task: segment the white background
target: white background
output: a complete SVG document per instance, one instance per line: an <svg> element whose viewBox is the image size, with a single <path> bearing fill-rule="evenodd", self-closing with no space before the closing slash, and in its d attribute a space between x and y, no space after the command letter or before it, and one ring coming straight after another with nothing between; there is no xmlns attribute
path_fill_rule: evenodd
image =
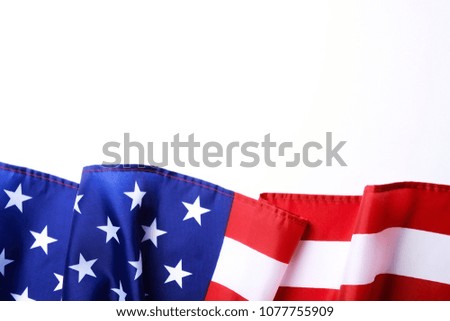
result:
<svg viewBox="0 0 450 321"><path fill-rule="evenodd" d="M193 132L200 142L261 141L268 132L276 142L291 141L298 147L313 139L324 144L325 132L332 131L334 139L348 141L340 153L349 166L287 168L283 166L272 168L263 165L250 169L237 167L200 168L168 166L173 170L201 178L254 197L264 191L310 193L360 194L365 185L410 180L450 184L450 1L182 1L91 1L1 1L0 6L0 161L33 168L79 182L82 166L104 162L102 147L107 141L122 141L124 131L142 143L168 141L178 132L183 138Z"/></svg>

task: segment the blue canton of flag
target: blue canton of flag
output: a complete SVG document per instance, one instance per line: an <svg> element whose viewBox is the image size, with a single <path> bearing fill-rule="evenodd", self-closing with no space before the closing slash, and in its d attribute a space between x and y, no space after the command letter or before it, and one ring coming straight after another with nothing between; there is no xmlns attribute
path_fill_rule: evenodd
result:
<svg viewBox="0 0 450 321"><path fill-rule="evenodd" d="M0 300L248 300L269 300L273 298L306 225L304 220L263 202L254 200L204 181L155 167L128 165L113 167L91 166L84 169L80 185L60 178L29 169L0 163Z"/></svg>
<svg viewBox="0 0 450 321"><path fill-rule="evenodd" d="M61 300L64 268L75 196L77 192L78 184L53 176L24 168L0 163L0 300Z"/></svg>
<svg viewBox="0 0 450 321"><path fill-rule="evenodd" d="M204 300L218 259L233 199L233 192L202 181L154 167L140 167L134 166L111 168L92 166L84 169L76 204L64 283L64 300Z"/></svg>

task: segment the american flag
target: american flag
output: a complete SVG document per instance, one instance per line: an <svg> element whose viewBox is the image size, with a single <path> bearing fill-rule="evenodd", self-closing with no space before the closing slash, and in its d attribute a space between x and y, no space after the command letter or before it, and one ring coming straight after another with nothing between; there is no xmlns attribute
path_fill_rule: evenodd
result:
<svg viewBox="0 0 450 321"><path fill-rule="evenodd" d="M428 183L402 182L376 186L367 186L362 196L301 195L289 194L262 194L261 198L277 206L295 213L301 213L309 222L309 228L303 236L279 289L276 299L281 300L450 300L450 186Z"/></svg>
<svg viewBox="0 0 450 321"><path fill-rule="evenodd" d="M3 230L0 246L6 248L0 259L0 266L5 282L1 278L2 299L60 300L79 300L185 300L224 299L269 300L273 298L291 257L306 226L306 221L282 210L203 181L159 168L139 166L122 166L114 167L92 166L84 169L80 185L41 173L9 165L2 164L2 180L6 189L0 204L6 204L1 223Z"/></svg>
<svg viewBox="0 0 450 321"><path fill-rule="evenodd" d="M78 184L62 179L25 168L0 163L0 300L61 300L64 270L72 218L73 203L78 188Z"/></svg>
<svg viewBox="0 0 450 321"><path fill-rule="evenodd" d="M92 166L84 168L80 184L25 168L0 163L0 300L303 300L450 300L450 186L425 183L401 183L366 187L363 196L340 196L266 193L257 201L210 183L163 169L148 166L122 165L114 167Z"/></svg>

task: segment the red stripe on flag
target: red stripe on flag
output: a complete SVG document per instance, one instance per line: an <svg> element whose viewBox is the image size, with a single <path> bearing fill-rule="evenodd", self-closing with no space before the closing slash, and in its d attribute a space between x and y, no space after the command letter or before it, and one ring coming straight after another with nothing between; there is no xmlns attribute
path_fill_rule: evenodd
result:
<svg viewBox="0 0 450 321"><path fill-rule="evenodd" d="M343 285L340 290L339 300L405 300L409 301L416 300L448 300L450 297L450 285L414 278L388 274L385 274L377 276L374 282L366 285Z"/></svg>
<svg viewBox="0 0 450 321"><path fill-rule="evenodd" d="M321 195L286 194L276 193L263 193L260 198L269 203L282 209L301 216L310 222L302 238L305 240L349 241L351 239L361 200L361 196L343 196Z"/></svg>
<svg viewBox="0 0 450 321"><path fill-rule="evenodd" d="M421 300L441 300L444 298L450 298L450 285L419 279L389 274L377 275L374 282L364 285L343 285L339 290L323 288L308 288L280 287L274 300L283 301L323 301L346 300L398 300L410 301Z"/></svg>
<svg viewBox="0 0 450 321"><path fill-rule="evenodd" d="M235 292L222 285L215 282L211 281L205 299L207 301L247 301L247 300Z"/></svg>
<svg viewBox="0 0 450 321"><path fill-rule="evenodd" d="M337 300L339 294L339 290L330 289L314 288L307 288L285 287L280 287L276 295L275 300L278 301L332 301Z"/></svg>
<svg viewBox="0 0 450 321"><path fill-rule="evenodd" d="M377 186L367 186L362 197L352 196L291 195L287 194L263 194L261 198L274 205L307 218L311 223L302 239L318 243L308 247L308 251L298 252L304 256L297 258L298 266L291 264L288 269L288 276L275 297L280 300L450 300L450 285L445 271L450 271L447 253L450 230L450 186L425 183L404 182ZM327 241L351 241L348 254L341 250L342 261L339 269L327 272L329 288L311 288L312 284L323 285L323 279L317 279L317 275L301 274L301 267L322 266L320 260L328 262L329 258L322 252L327 249ZM335 286L335 280L343 280L339 290ZM337 268L332 265L325 265L324 271ZM378 257L383 261L370 262ZM374 279L370 279L370 273L374 273ZM330 243L330 250L336 248ZM416 264L407 264L416 260ZM363 264L367 261L368 266Z"/></svg>
<svg viewBox="0 0 450 321"><path fill-rule="evenodd" d="M225 235L276 260L285 263L289 262L296 248L306 226L307 222L298 216L292 214L277 208L267 203L259 202L255 200L236 193L233 202Z"/></svg>
<svg viewBox="0 0 450 321"><path fill-rule="evenodd" d="M369 233L375 233L390 227L405 227L432 232L450 235L450 186L422 183L405 182L378 186L370 186L366 187L357 221L355 225L354 233L364 234Z"/></svg>
<svg viewBox="0 0 450 321"><path fill-rule="evenodd" d="M234 300L238 299L255 300L273 300L277 290L280 285L287 266L302 236L307 222L301 218L264 202L257 201L239 194L235 193L225 234L224 240L216 267L205 300Z"/></svg>

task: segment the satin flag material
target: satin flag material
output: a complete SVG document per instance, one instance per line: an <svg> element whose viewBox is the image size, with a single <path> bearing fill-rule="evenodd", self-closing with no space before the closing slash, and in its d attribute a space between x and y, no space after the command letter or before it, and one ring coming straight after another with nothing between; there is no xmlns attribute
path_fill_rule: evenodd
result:
<svg viewBox="0 0 450 321"><path fill-rule="evenodd" d="M450 300L450 186L422 183L405 182L378 186L367 186L362 196L339 196L276 194L262 194L261 199L281 208L301 215L310 222L284 277L276 299L281 300Z"/></svg>
<svg viewBox="0 0 450 321"><path fill-rule="evenodd" d="M0 300L61 300L63 277L72 217L73 206L78 187L78 184L47 174L21 167L0 163Z"/></svg>
<svg viewBox="0 0 450 321"><path fill-rule="evenodd" d="M126 165L115 167L91 166L84 169L80 185L51 175L21 167L0 163L0 300L168 300L371 300L450 300L450 186L422 183L400 183L367 187L362 196L336 196L281 194L265 194L257 201L204 181L158 168Z"/></svg>
<svg viewBox="0 0 450 321"><path fill-rule="evenodd" d="M306 226L306 222L298 217L264 202L259 202L207 182L158 168L138 166L124 166L112 167L92 166L84 169L78 193L77 210L73 216L63 291L63 300L233 300L273 300L290 260Z"/></svg>

